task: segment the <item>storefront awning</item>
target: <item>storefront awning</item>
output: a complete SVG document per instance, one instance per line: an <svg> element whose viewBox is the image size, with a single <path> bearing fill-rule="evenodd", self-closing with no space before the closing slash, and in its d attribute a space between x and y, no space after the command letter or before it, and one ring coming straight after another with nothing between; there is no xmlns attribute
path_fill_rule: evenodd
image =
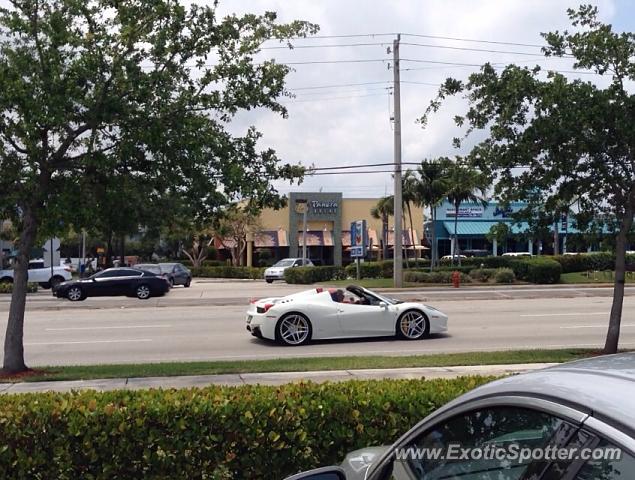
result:
<svg viewBox="0 0 635 480"><path fill-rule="evenodd" d="M342 246L345 247L351 247L351 230L342 230L341 238ZM378 246L379 244L377 233L374 229L368 228L368 238L369 244L373 244L373 247Z"/></svg>
<svg viewBox="0 0 635 480"><path fill-rule="evenodd" d="M416 246L421 244L418 238L417 231L409 229L404 229L402 232L402 246ZM388 245L390 246L394 245L394 230L388 232L388 236L387 241Z"/></svg>
<svg viewBox="0 0 635 480"><path fill-rule="evenodd" d="M254 246L257 248L266 248L289 247L287 231L283 229L277 229L279 230L263 231L259 232L258 234L254 235Z"/></svg>
<svg viewBox="0 0 635 480"><path fill-rule="evenodd" d="M306 241L308 247L317 246L333 246L333 236L331 231L321 230L310 230L306 232ZM303 248L303 236L302 231L299 231L297 235L298 235L298 246Z"/></svg>
<svg viewBox="0 0 635 480"><path fill-rule="evenodd" d="M459 220L457 223L457 236L485 236L490 232L491 228L502 222L486 221L469 221ZM524 232L529 228L526 222L512 224L506 222L510 227L511 233L515 234ZM447 221L442 223L445 228L451 237L454 235L454 221Z"/></svg>

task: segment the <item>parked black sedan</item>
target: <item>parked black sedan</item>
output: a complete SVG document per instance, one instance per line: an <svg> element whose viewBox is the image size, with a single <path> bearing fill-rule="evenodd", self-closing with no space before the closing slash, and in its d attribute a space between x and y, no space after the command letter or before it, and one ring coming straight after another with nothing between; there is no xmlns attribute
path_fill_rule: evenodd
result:
<svg viewBox="0 0 635 480"><path fill-rule="evenodd" d="M88 278L79 280L61 283L54 291L54 295L59 298L66 298L72 301L80 301L92 296L132 296L144 300L154 296L161 296L170 290L170 284L166 279L151 272L133 268L110 268L97 273Z"/></svg>

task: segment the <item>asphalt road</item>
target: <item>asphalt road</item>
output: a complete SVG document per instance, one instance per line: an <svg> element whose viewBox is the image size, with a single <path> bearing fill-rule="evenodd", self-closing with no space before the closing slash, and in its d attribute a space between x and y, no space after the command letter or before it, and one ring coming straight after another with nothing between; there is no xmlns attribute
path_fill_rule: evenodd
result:
<svg viewBox="0 0 635 480"><path fill-rule="evenodd" d="M75 304L42 296L41 300L31 298L25 321L25 349L27 361L30 366L138 362L254 359L288 357L358 355L405 355L449 352L527 348L602 347L611 300L606 289L570 290L559 293L548 287L517 289L496 289L482 293L482 289L463 290L459 293L444 288L437 291L409 292L403 296L414 298L425 297L449 315L449 334L416 342L382 339L346 341L325 341L301 347L284 347L254 338L245 330L244 317L246 306L244 301L255 290L267 293L275 291L262 284L226 283L218 290L214 284L200 284L188 290L176 289L160 301L162 306L152 301L125 300L119 307L117 299L101 299ZM622 347L635 347L635 298L627 295L624 305ZM220 304L185 305L178 302L193 298L197 296ZM0 300L0 331L4 334L8 302ZM244 300L238 305L222 299L223 292L233 292L235 301ZM281 285L274 287L277 295L299 288ZM38 302L51 303L54 307L38 306Z"/></svg>

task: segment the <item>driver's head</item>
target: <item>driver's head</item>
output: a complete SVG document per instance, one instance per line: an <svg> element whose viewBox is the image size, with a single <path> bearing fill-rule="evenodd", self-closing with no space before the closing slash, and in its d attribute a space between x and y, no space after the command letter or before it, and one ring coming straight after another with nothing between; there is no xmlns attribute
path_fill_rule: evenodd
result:
<svg viewBox="0 0 635 480"><path fill-rule="evenodd" d="M331 293L331 294L333 301L341 303L342 302L344 298L344 294L343 290L339 289L335 291Z"/></svg>

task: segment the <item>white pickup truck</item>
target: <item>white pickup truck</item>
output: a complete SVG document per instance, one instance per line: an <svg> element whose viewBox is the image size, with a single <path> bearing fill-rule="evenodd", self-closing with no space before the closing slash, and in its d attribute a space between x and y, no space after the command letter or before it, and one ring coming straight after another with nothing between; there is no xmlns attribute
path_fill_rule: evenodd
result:
<svg viewBox="0 0 635 480"><path fill-rule="evenodd" d="M43 261L30 261L28 273L28 281L32 283L38 283L42 288L47 289L57 285L62 282L72 280L72 275L70 267L54 266L52 272L50 267L43 267ZM14 269L8 269L6 270L0 270L0 283L13 283Z"/></svg>

